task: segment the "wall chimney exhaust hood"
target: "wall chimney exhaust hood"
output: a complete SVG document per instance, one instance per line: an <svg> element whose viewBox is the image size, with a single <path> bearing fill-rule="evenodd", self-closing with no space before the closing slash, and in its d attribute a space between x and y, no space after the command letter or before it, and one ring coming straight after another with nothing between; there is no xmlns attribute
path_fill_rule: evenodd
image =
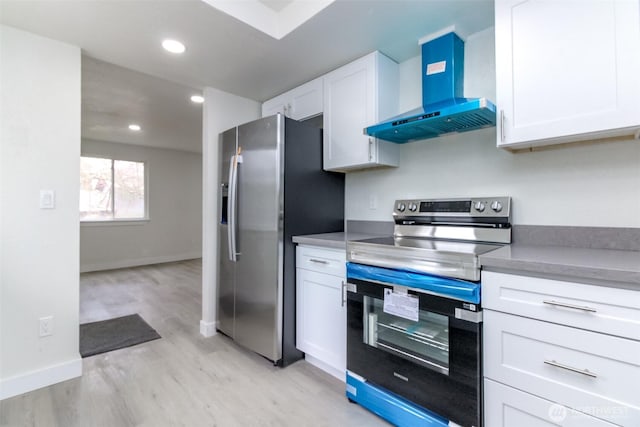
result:
<svg viewBox="0 0 640 427"><path fill-rule="evenodd" d="M450 32L428 41L422 45L422 93L423 103L422 107L392 118L379 124L365 128L364 134L396 143L403 143L436 137L451 133L457 133L495 126L496 122L496 106L485 98L463 98L464 57L464 43L456 33Z"/></svg>

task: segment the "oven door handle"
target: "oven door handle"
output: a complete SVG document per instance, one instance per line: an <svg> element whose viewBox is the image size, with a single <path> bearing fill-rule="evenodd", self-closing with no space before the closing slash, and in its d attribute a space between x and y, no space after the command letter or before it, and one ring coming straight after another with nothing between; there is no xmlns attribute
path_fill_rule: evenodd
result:
<svg viewBox="0 0 640 427"><path fill-rule="evenodd" d="M355 280L380 284L391 287L400 286L412 289L418 292L438 295L448 298L465 301L474 304L480 304L480 284L451 277L445 277L435 274L426 274L421 271L417 271L414 265L407 263L403 269L384 268L373 263L348 262L347 267L347 277L349 281Z"/></svg>
<svg viewBox="0 0 640 427"><path fill-rule="evenodd" d="M403 268L424 272L441 276L446 276L458 278L465 280L479 280L479 267L475 262L467 263L463 261L452 261L443 259L437 260L432 259L414 258L403 256L394 256L389 254L364 252L359 252L356 250L351 250L348 254L348 261L364 265L375 266L396 269L400 266Z"/></svg>
<svg viewBox="0 0 640 427"><path fill-rule="evenodd" d="M386 255L384 258L380 257L367 257L367 254L362 254L355 251L351 251L350 256L350 260L361 264L380 265L390 268L397 268L399 262L412 264L416 264L430 270L437 272L455 272L464 269L465 264L462 262L455 262L442 260L408 259L405 257L397 257Z"/></svg>

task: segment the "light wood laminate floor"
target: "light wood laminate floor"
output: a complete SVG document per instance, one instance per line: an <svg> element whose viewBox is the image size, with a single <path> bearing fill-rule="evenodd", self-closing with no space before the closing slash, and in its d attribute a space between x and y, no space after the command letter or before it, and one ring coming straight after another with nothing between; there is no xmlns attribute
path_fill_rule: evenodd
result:
<svg viewBox="0 0 640 427"><path fill-rule="evenodd" d="M207 339L198 334L201 315L201 260L82 274L80 282L80 319L82 323L138 313L162 335L161 339L84 359L82 377L9 399L0 402L0 426L117 427L144 426L389 426L384 421L357 405L348 403L344 393L344 384L304 361L298 362L284 369L273 367L270 362L237 346L222 334Z"/></svg>

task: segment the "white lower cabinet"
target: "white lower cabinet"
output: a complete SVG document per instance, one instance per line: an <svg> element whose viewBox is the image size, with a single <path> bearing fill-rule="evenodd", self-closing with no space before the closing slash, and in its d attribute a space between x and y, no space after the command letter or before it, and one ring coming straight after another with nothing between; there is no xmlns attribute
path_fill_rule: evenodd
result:
<svg viewBox="0 0 640 427"><path fill-rule="evenodd" d="M604 288L600 286L548 279L490 272L483 272L483 307L488 309L549 322L632 339L640 341L640 293L634 290L617 288Z"/></svg>
<svg viewBox="0 0 640 427"><path fill-rule="evenodd" d="M617 425L570 409L564 406L521 391L486 378L484 382L485 408L485 426L492 427L612 427Z"/></svg>
<svg viewBox="0 0 640 427"><path fill-rule="evenodd" d="M298 246L296 253L296 347L305 353L306 360L345 382L346 362L346 308L344 298L345 266L346 258L345 251L307 246Z"/></svg>
<svg viewBox="0 0 640 427"><path fill-rule="evenodd" d="M630 326L637 323L637 303L640 293L628 290L500 273L483 273L483 354L485 421L486 427L600 426L640 427L640 342L636 329Z"/></svg>
<svg viewBox="0 0 640 427"><path fill-rule="evenodd" d="M640 426L640 342L502 313L484 310L484 321L491 326L484 334L484 344L485 376L528 392L588 413L593 409L602 418L614 423L623 421L620 413L624 407L626 423L620 425Z"/></svg>

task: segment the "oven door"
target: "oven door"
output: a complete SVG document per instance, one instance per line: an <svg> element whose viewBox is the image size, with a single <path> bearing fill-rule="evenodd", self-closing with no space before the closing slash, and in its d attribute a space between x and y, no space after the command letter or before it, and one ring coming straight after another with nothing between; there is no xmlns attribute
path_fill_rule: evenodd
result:
<svg viewBox="0 0 640 427"><path fill-rule="evenodd" d="M396 394L463 427L481 426L481 337L480 308L478 304L433 294L429 291L380 281L381 275L374 275L375 279L367 280L360 274L349 274L348 267L347 320L347 369L364 378L367 382ZM384 269L385 281L394 275L396 271ZM448 279L433 277L441 284ZM427 281L433 276L423 275ZM382 269L374 267L377 273Z"/></svg>

